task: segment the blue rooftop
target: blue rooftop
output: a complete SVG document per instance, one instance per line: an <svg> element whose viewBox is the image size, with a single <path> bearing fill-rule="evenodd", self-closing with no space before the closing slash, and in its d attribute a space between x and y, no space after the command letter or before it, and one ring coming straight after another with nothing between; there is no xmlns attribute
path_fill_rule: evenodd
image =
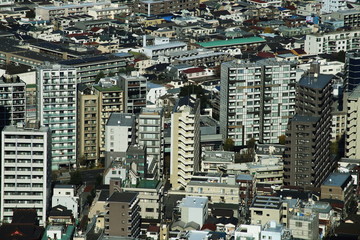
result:
<svg viewBox="0 0 360 240"><path fill-rule="evenodd" d="M343 187L344 184L346 184L350 176L351 178L351 174L349 173L331 173L328 177L323 183L322 185L327 186L332 186Z"/></svg>

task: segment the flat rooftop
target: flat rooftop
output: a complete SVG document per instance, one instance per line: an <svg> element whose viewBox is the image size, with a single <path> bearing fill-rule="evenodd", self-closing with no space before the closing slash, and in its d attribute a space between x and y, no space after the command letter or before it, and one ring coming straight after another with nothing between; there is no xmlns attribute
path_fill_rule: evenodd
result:
<svg viewBox="0 0 360 240"><path fill-rule="evenodd" d="M237 45L241 45L259 43L265 42L267 41L260 37L249 37L247 38L238 38L226 40L221 40L206 42L197 42L197 44L204 48L219 47Z"/></svg>
<svg viewBox="0 0 360 240"><path fill-rule="evenodd" d="M208 203L208 198L206 197L197 197L189 196L184 198L183 198L181 203L180 203L179 207L199 208L203 208L204 205Z"/></svg>
<svg viewBox="0 0 360 240"><path fill-rule="evenodd" d="M351 174L349 173L331 173L328 177L323 183L322 186L330 186L343 187L343 185L347 182L350 177L351 179Z"/></svg>
<svg viewBox="0 0 360 240"><path fill-rule="evenodd" d="M124 126L131 127L133 124L135 120L135 116L131 114L127 113L112 113L110 116L106 125L109 126Z"/></svg>

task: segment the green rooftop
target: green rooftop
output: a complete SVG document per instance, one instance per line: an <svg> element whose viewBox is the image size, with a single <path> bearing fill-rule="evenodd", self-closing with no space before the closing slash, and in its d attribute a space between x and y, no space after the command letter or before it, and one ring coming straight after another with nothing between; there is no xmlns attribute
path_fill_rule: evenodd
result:
<svg viewBox="0 0 360 240"><path fill-rule="evenodd" d="M122 89L118 86L106 87L102 87L98 85L93 85L93 87L97 90L101 92L112 91L121 91Z"/></svg>
<svg viewBox="0 0 360 240"><path fill-rule="evenodd" d="M140 181L136 187L136 188L140 188L155 189L158 185L160 181L156 180L140 180Z"/></svg>
<svg viewBox="0 0 360 240"><path fill-rule="evenodd" d="M249 37L247 38L238 38L226 40L222 40L206 42L198 42L196 43L202 47L207 48L215 47L220 46L218 47L224 46L228 46L244 44L248 44L265 42L267 41L260 37Z"/></svg>

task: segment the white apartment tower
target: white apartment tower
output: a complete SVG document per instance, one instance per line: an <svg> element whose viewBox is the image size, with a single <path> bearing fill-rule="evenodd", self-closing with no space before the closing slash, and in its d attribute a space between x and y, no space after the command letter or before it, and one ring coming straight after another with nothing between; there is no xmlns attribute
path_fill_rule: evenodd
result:
<svg viewBox="0 0 360 240"><path fill-rule="evenodd" d="M263 60L255 62L234 61L223 63L221 67L220 113L220 130L224 137L233 139L236 146L244 146L250 138L254 138L263 143L279 143L278 137L285 134L286 127L289 119L295 112L294 108L295 104L295 84L300 78L300 73L296 69L296 63L288 61L281 62L270 60Z"/></svg>
<svg viewBox="0 0 360 240"><path fill-rule="evenodd" d="M37 73L38 99L38 117L41 125L49 127L52 132L52 169L57 169L61 166L69 166L76 163L76 72L75 68L70 68L59 65L46 65L39 68Z"/></svg>
<svg viewBox="0 0 360 240"><path fill-rule="evenodd" d="M51 184L50 180L51 142L51 133L48 127L40 127L39 122L24 124L19 123L17 126L6 126L2 132L1 137L1 192L0 215L0 221L11 222L13 214L13 209L18 208L36 208L40 225L45 225L46 221L46 214Z"/></svg>
<svg viewBox="0 0 360 240"><path fill-rule="evenodd" d="M190 180L194 172L199 171L200 165L200 102L191 96L180 99L174 111L171 116L171 144L170 167L170 182L173 189L177 189L184 188Z"/></svg>

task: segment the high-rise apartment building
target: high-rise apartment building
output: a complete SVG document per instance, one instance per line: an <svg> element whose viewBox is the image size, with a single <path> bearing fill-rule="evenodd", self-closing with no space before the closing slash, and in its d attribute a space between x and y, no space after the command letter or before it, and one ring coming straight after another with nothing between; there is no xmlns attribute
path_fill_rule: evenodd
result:
<svg viewBox="0 0 360 240"><path fill-rule="evenodd" d="M351 92L347 98L347 116L345 136L345 157L355 159L360 159L360 151L358 143L358 140L360 140L360 129L359 131L360 123L360 85Z"/></svg>
<svg viewBox="0 0 360 240"><path fill-rule="evenodd" d="M94 164L98 161L99 156L98 137L99 128L98 119L99 112L98 105L99 100L97 95L95 95L93 90L91 86L87 86L84 84L79 84L78 87L77 104L78 102L77 115L77 151L79 164L83 165Z"/></svg>
<svg viewBox="0 0 360 240"><path fill-rule="evenodd" d="M94 93L98 99L98 117L97 121L99 125L98 127L99 131L98 133L99 151L99 157L104 159L105 155L105 127L109 118L112 113L119 113L123 112L124 108L124 92L122 88L117 85L117 78L105 78L100 80L98 84L93 85Z"/></svg>
<svg viewBox="0 0 360 240"><path fill-rule="evenodd" d="M186 184L190 181L194 172L199 171L200 165L200 103L198 99L196 100L191 96L189 97L185 97L180 99L171 116L171 144L170 167L170 182L173 189L185 188Z"/></svg>
<svg viewBox="0 0 360 240"><path fill-rule="evenodd" d="M148 166L156 165L157 171L157 175L161 178L163 177L164 163L164 134L163 127L164 121L163 108L143 108L138 116L138 143L141 145L146 146L147 152L147 162Z"/></svg>
<svg viewBox="0 0 360 240"><path fill-rule="evenodd" d="M17 77L3 76L0 79L0 129L6 125L15 125L20 122L25 122L26 114L26 83L21 80Z"/></svg>
<svg viewBox="0 0 360 240"><path fill-rule="evenodd" d="M140 113L141 109L141 108L146 107L147 82L146 78L142 76L133 74L134 75L120 75L119 79L121 88L124 90L124 111L128 113Z"/></svg>
<svg viewBox="0 0 360 240"><path fill-rule="evenodd" d="M106 125L105 130L105 150L106 152L105 167L109 167L114 160L125 157L127 149L130 145L135 143L136 137L135 117L133 114L125 113L112 113L109 118Z"/></svg>
<svg viewBox="0 0 360 240"><path fill-rule="evenodd" d="M334 76L330 75L316 74L310 75L306 75L301 78L297 85L296 106L296 114L289 122L286 134L286 145L284 165L284 184L289 185L307 187L319 187L329 174L335 168L335 161L330 155L331 119L332 88L331 84Z"/></svg>
<svg viewBox="0 0 360 240"><path fill-rule="evenodd" d="M0 220L10 223L13 215L13 210L17 208L30 209L36 209L40 224L43 225L46 223L46 214L51 185L50 180L51 142L51 134L49 128L45 127L40 127L39 122L24 124L19 123L17 126L6 126L2 132L1 137L1 191Z"/></svg>
<svg viewBox="0 0 360 240"><path fill-rule="evenodd" d="M130 237L135 238L139 236L140 232L140 209L139 204L138 193L132 192L120 192L114 191L107 200L106 208L107 212L105 216L105 235L114 236L126 237Z"/></svg>
<svg viewBox="0 0 360 240"><path fill-rule="evenodd" d="M52 134L52 169L57 169L61 166L69 166L76 163L76 130L77 132L76 117L77 114L76 109L77 100L76 95L76 88L77 74L75 68L64 67L60 65L45 65L38 68L37 75L37 83L38 111L37 115L41 125L51 128Z"/></svg>
<svg viewBox="0 0 360 240"><path fill-rule="evenodd" d="M352 91L359 85L360 85L360 53L358 52L354 52L350 53L347 53L346 56L345 61L346 59L345 66L345 88L347 92L351 92Z"/></svg>
<svg viewBox="0 0 360 240"><path fill-rule="evenodd" d="M78 138L78 157L92 164L97 164L99 159L105 157L105 127L111 114L114 113L119 113L123 112L124 104L123 95L123 91L117 84L117 78L102 78L97 84L91 85L79 84L78 89L78 114L77 118L78 132L77 134Z"/></svg>
<svg viewBox="0 0 360 240"><path fill-rule="evenodd" d="M279 143L278 137L285 134L287 123L289 119L295 112L295 85L300 77L296 69L296 63L292 62L281 62L269 60L263 60L252 63L244 61L233 61L222 64L221 69L220 111L220 131L225 138L230 138L234 140L235 146L244 146L250 138L254 138L260 142L265 143Z"/></svg>

